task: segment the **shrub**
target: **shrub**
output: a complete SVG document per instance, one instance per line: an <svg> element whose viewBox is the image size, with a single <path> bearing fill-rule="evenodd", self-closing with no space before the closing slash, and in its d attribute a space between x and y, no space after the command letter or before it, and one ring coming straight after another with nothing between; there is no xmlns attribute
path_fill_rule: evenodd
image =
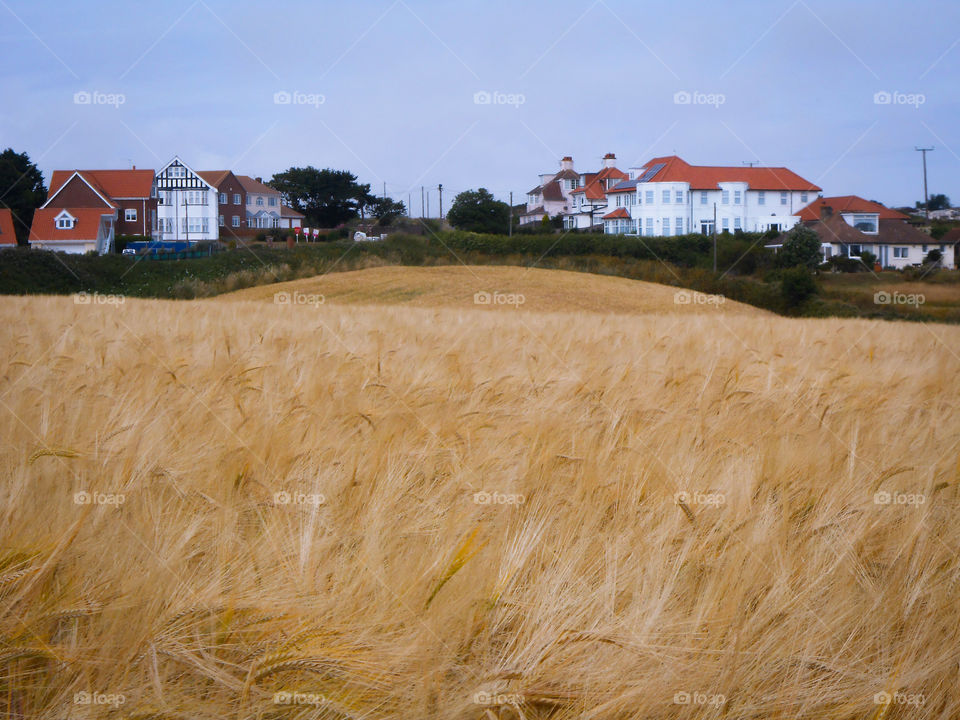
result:
<svg viewBox="0 0 960 720"><path fill-rule="evenodd" d="M784 270L781 274L781 297L788 311L794 311L800 308L814 295L819 291L812 274L806 267L797 266Z"/></svg>

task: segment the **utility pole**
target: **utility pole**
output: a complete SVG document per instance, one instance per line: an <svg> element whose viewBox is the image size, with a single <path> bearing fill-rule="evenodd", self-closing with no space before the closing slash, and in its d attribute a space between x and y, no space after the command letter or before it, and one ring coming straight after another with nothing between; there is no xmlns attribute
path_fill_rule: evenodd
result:
<svg viewBox="0 0 960 720"><path fill-rule="evenodd" d="M509 195L510 199L509 207L508 236L512 237L513 211L513 193L511 190Z"/></svg>
<svg viewBox="0 0 960 720"><path fill-rule="evenodd" d="M383 185L383 198L386 199L386 183L384 180Z"/></svg>
<svg viewBox="0 0 960 720"><path fill-rule="evenodd" d="M925 218L929 219L928 199L927 176L926 153L934 150L934 147L925 148L915 147L915 151L918 151L922 153L923 165L924 198L924 206Z"/></svg>
<svg viewBox="0 0 960 720"><path fill-rule="evenodd" d="M421 219L425 219L425 215L424 186L421 186Z"/></svg>
<svg viewBox="0 0 960 720"><path fill-rule="evenodd" d="M411 194L412 193L408 192L408 202L406 208L406 216L411 217L412 210L411 205Z"/></svg>
<svg viewBox="0 0 960 720"><path fill-rule="evenodd" d="M713 270L715 274L717 271L717 232L716 228L717 224L717 205L715 201L714 206L713 235Z"/></svg>
<svg viewBox="0 0 960 720"><path fill-rule="evenodd" d="M430 215L429 204L429 191L427 191L426 194L426 212L428 219Z"/></svg>
<svg viewBox="0 0 960 720"><path fill-rule="evenodd" d="M439 200L439 219L442 220L443 218L442 194L442 184L438 184Z"/></svg>

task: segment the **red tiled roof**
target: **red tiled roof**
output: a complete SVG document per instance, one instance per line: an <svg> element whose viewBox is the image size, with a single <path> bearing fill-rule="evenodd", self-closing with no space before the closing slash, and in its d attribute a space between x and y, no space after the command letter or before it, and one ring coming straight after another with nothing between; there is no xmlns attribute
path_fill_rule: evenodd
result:
<svg viewBox="0 0 960 720"><path fill-rule="evenodd" d="M851 196L824 197L818 198L797 213L802 221L820 220L821 214L821 208L825 206L831 207L834 213L878 213L878 219L907 220L908 216L877 203L866 200L857 196Z"/></svg>
<svg viewBox="0 0 960 720"><path fill-rule="evenodd" d="M602 219L613 219L622 218L629 219L630 215L626 209L622 207L620 207L611 212L604 215Z"/></svg>
<svg viewBox="0 0 960 720"><path fill-rule="evenodd" d="M197 174L204 180L213 187L218 188L223 179L232 171L226 170L221 170L219 171L197 171Z"/></svg>
<svg viewBox="0 0 960 720"><path fill-rule="evenodd" d="M242 175L238 175L236 176L246 192L250 193L269 194L278 194L277 190L256 180L250 176Z"/></svg>
<svg viewBox="0 0 960 720"><path fill-rule="evenodd" d="M751 190L796 191L807 191L818 192L822 189L786 168L780 167L750 167L696 166L690 165L677 156L667 156L649 160L644 167L649 168L657 164L665 165L648 181L653 182L687 182L692 189L717 189L720 182L742 182L747 184Z"/></svg>
<svg viewBox="0 0 960 720"><path fill-rule="evenodd" d="M305 216L296 210L288 206L281 204L281 217L298 218L305 218Z"/></svg>
<svg viewBox="0 0 960 720"><path fill-rule="evenodd" d="M542 195L544 201L563 201L564 198L562 192L559 181L555 180L547 183L542 187Z"/></svg>
<svg viewBox="0 0 960 720"><path fill-rule="evenodd" d="M52 197L73 174L77 172L100 193L110 198L150 198L155 175L155 171L151 169L122 169L120 170L55 170L51 178L50 187L48 198Z"/></svg>
<svg viewBox="0 0 960 720"><path fill-rule="evenodd" d="M116 217L116 211L97 208L70 208L65 210L77 220L72 229L60 229L56 228L55 218L66 209L58 207L40 208L35 211L29 237L30 242L43 241L55 241L66 240L91 241L97 239L101 219L104 215Z"/></svg>
<svg viewBox="0 0 960 720"><path fill-rule="evenodd" d="M0 211L0 245L16 245L17 243L12 213L11 209L2 208Z"/></svg>

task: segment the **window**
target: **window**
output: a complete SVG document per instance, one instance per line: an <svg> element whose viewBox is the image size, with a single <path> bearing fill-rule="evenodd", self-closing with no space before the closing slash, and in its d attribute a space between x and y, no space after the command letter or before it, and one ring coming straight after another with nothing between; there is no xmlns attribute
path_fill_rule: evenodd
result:
<svg viewBox="0 0 960 720"><path fill-rule="evenodd" d="M665 205L670 203L670 191L668 190L663 190L662 193L662 201Z"/></svg>
<svg viewBox="0 0 960 720"><path fill-rule="evenodd" d="M241 203L241 194L237 193L236 193L234 194L233 195L233 204L238 205L242 204Z"/></svg>
<svg viewBox="0 0 960 720"><path fill-rule="evenodd" d="M780 204L783 205L787 205L788 203L788 192L784 191L783 190L780 194Z"/></svg>
<svg viewBox="0 0 960 720"><path fill-rule="evenodd" d="M729 218L724 217L723 219L722 217L722 229L725 233L729 231Z"/></svg>
<svg viewBox="0 0 960 720"><path fill-rule="evenodd" d="M926 253L928 250L928 245L924 244L923 246L922 244L922 252Z"/></svg>
<svg viewBox="0 0 960 720"><path fill-rule="evenodd" d="M637 192L636 199L636 204L642 204L642 192L638 190Z"/></svg>
<svg viewBox="0 0 960 720"><path fill-rule="evenodd" d="M59 229L72 229L74 222L72 218L66 217L59 217L56 221L56 227Z"/></svg>
<svg viewBox="0 0 960 720"><path fill-rule="evenodd" d="M700 194L700 204L705 206L708 202L708 192L706 191L701 191Z"/></svg>
<svg viewBox="0 0 960 720"><path fill-rule="evenodd" d="M684 218L680 217L675 218L675 222L676 234L683 234L683 219Z"/></svg>
<svg viewBox="0 0 960 720"><path fill-rule="evenodd" d="M264 198L261 196L257 196L256 199L256 205L261 206L265 205L264 204Z"/></svg>
<svg viewBox="0 0 960 720"><path fill-rule="evenodd" d="M645 193L646 197L645 201L648 205L654 203L654 190L646 190Z"/></svg>
<svg viewBox="0 0 960 720"><path fill-rule="evenodd" d="M808 193L806 192L802 192L801 195L801 202L805 204L809 203L808 202Z"/></svg>
<svg viewBox="0 0 960 720"><path fill-rule="evenodd" d="M847 255L850 257L859 257L861 254L861 245L857 244L847 246Z"/></svg>
<svg viewBox="0 0 960 720"><path fill-rule="evenodd" d="M186 172L184 166L170 166L167 171L167 177L174 178L182 178L186 177Z"/></svg>
<svg viewBox="0 0 960 720"><path fill-rule="evenodd" d="M684 201L684 192L681 190L677 190L675 194L675 202L678 204L682 204Z"/></svg>
<svg viewBox="0 0 960 720"><path fill-rule="evenodd" d="M742 228L741 219L740 217L736 217L735 219L734 217L734 230L741 230Z"/></svg>
<svg viewBox="0 0 960 720"><path fill-rule="evenodd" d="M893 247L893 257L896 258L907 259L909 247Z"/></svg>
<svg viewBox="0 0 960 720"><path fill-rule="evenodd" d="M878 228L877 221L878 215L872 214L854 214L852 219L854 227L862 232L872 234L878 233Z"/></svg>
<svg viewBox="0 0 960 720"><path fill-rule="evenodd" d="M723 205L728 205L729 203L730 198L729 191L727 190L723 190L722 193L722 199L721 201Z"/></svg>
<svg viewBox="0 0 960 720"><path fill-rule="evenodd" d="M741 203L741 192L740 190L736 190L735 192L734 190L734 204L736 205L740 205Z"/></svg>
<svg viewBox="0 0 960 720"><path fill-rule="evenodd" d="M233 216L232 217L232 227L236 228L240 227L240 220L239 216L235 215Z"/></svg>
<svg viewBox="0 0 960 720"><path fill-rule="evenodd" d="M137 222L137 210L134 208L129 208L124 210L124 220L128 222Z"/></svg>
<svg viewBox="0 0 960 720"><path fill-rule="evenodd" d="M202 218L202 232L206 233L209 232L209 218L204 217L206 218Z"/></svg>
<svg viewBox="0 0 960 720"><path fill-rule="evenodd" d="M765 205L765 191L758 191L757 196L758 205Z"/></svg>
<svg viewBox="0 0 960 720"><path fill-rule="evenodd" d="M271 206L276 206L277 202L277 201L276 197L272 196L269 198L268 205Z"/></svg>
<svg viewBox="0 0 960 720"><path fill-rule="evenodd" d="M188 224L187 229L189 233L198 233L202 232L201 218L192 217L188 219Z"/></svg>
<svg viewBox="0 0 960 720"><path fill-rule="evenodd" d="M219 214L218 219L218 223L219 227L224 227L225 225L224 216Z"/></svg>
<svg viewBox="0 0 960 720"><path fill-rule="evenodd" d="M666 217L662 219L662 235L666 236L670 234L670 217Z"/></svg>
<svg viewBox="0 0 960 720"><path fill-rule="evenodd" d="M227 193L221 192L219 194L219 203L222 204L227 204Z"/></svg>
<svg viewBox="0 0 960 720"><path fill-rule="evenodd" d="M645 222L646 226L645 235L650 236L654 235L654 219L651 217L646 217Z"/></svg>

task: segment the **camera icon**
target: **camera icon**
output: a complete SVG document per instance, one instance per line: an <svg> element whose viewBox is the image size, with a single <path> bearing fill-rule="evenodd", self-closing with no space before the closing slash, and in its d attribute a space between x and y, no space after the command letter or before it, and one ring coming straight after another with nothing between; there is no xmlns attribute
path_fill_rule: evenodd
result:
<svg viewBox="0 0 960 720"><path fill-rule="evenodd" d="M275 504L286 505L290 503L292 499L291 494L285 491L281 491L274 494L274 500Z"/></svg>
<svg viewBox="0 0 960 720"><path fill-rule="evenodd" d="M681 503L688 504L690 501L690 494L684 491L680 491L674 495L674 500L677 505Z"/></svg>
<svg viewBox="0 0 960 720"><path fill-rule="evenodd" d="M691 698L690 693L682 691L675 693L673 700L674 704L683 705L691 704L690 703Z"/></svg>
<svg viewBox="0 0 960 720"><path fill-rule="evenodd" d="M874 304L890 304L892 299L890 294L886 291L879 291L874 294Z"/></svg>
<svg viewBox="0 0 960 720"><path fill-rule="evenodd" d="M273 700L274 704L290 704L292 700L292 694L288 691L279 691L274 694Z"/></svg>
<svg viewBox="0 0 960 720"><path fill-rule="evenodd" d="M474 104L479 105L489 105L492 101L492 97L490 92L486 91L476 91L473 96L473 100Z"/></svg>
<svg viewBox="0 0 960 720"><path fill-rule="evenodd" d="M291 104L292 98L291 93L284 91L279 91L274 93L273 100L274 104L281 105L287 105Z"/></svg>
<svg viewBox="0 0 960 720"><path fill-rule="evenodd" d="M891 104L892 100L892 94L887 91L879 91L874 93L873 100L874 104L881 105L887 105Z"/></svg>
<svg viewBox="0 0 960 720"><path fill-rule="evenodd" d="M692 100L691 92L686 91L677 91L673 96L674 104L681 105L687 105L691 104Z"/></svg>
<svg viewBox="0 0 960 720"><path fill-rule="evenodd" d="M884 691L876 693L873 697L874 704L883 705L887 705L891 703L893 699L892 695L887 692Z"/></svg>
<svg viewBox="0 0 960 720"><path fill-rule="evenodd" d="M91 300L90 296L87 292L83 291L78 293L74 294L73 298L75 304L84 305L90 304Z"/></svg>
<svg viewBox="0 0 960 720"><path fill-rule="evenodd" d="M90 92L86 91L79 91L74 93L73 99L74 104L81 105L87 105L91 104L92 100L92 96Z"/></svg>
<svg viewBox="0 0 960 720"><path fill-rule="evenodd" d="M678 305L685 305L691 303L691 293L685 290L675 291L674 298L674 303Z"/></svg>
<svg viewBox="0 0 960 720"><path fill-rule="evenodd" d="M891 503L892 497L890 493L886 491L877 491L874 496L874 500L875 504L882 505L886 505Z"/></svg>
<svg viewBox="0 0 960 720"><path fill-rule="evenodd" d="M473 499L474 503L480 505L489 505L492 501L492 497L490 493L485 491L481 491L473 494Z"/></svg>
<svg viewBox="0 0 960 720"><path fill-rule="evenodd" d="M285 291L281 291L274 294L274 304L281 305L289 305L291 302L291 294Z"/></svg>
<svg viewBox="0 0 960 720"><path fill-rule="evenodd" d="M480 305L489 305L492 301L492 297L490 293L485 291L480 291L474 294L474 303Z"/></svg>
<svg viewBox="0 0 960 720"><path fill-rule="evenodd" d="M74 494L73 499L74 503L78 505L86 505L92 503L92 497L89 493L85 491L81 491Z"/></svg>

